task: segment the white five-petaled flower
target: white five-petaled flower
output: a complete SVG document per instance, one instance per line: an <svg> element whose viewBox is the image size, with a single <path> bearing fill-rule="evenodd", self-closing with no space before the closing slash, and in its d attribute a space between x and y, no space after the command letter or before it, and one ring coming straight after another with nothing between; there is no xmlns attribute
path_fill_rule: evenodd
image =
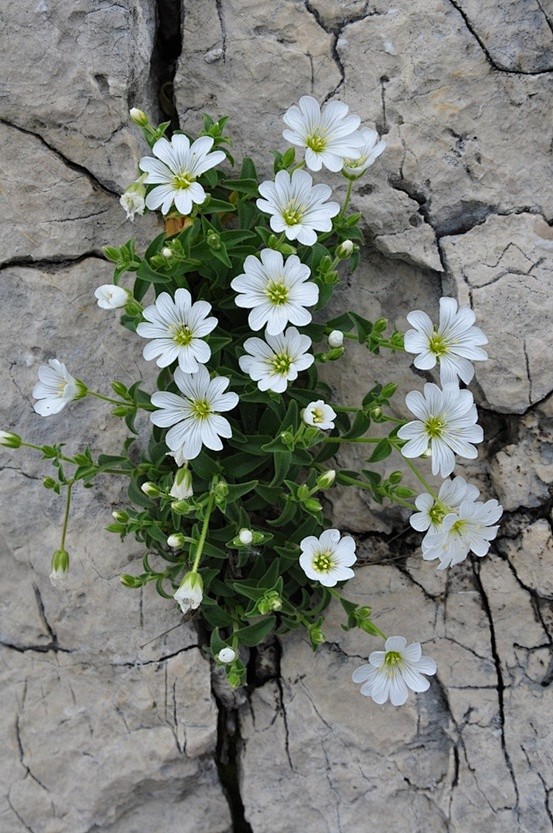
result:
<svg viewBox="0 0 553 833"><path fill-rule="evenodd" d="M326 202L331 195L331 190L329 186L322 184L313 185L312 177L305 171L299 170L293 172L291 176L287 171L282 170L277 173L274 181L265 181L259 185L259 192L263 198L256 201L259 209L272 215L270 219L270 227L277 233L284 232L287 238L309 246L314 245L317 239L317 231L329 232L332 228L332 218L339 213L340 207L337 202Z"/></svg>
<svg viewBox="0 0 553 833"><path fill-rule="evenodd" d="M430 450L432 462L432 473L447 477L455 469L455 454L471 459L477 458L477 451L473 444L483 441L483 430L476 422L478 417L472 394L467 390L460 390L456 385L446 385L442 391L436 384L428 383L424 386L424 394L414 390L406 395L406 404L417 419L401 427L398 432L398 437L409 441L400 449L403 456L410 458L418 457Z"/></svg>
<svg viewBox="0 0 553 833"><path fill-rule="evenodd" d="M436 663L432 658L422 655L421 643L413 643L409 645L404 637L395 636L387 638L383 651L375 651L370 654L367 664L359 666L353 673L352 678L355 683L363 683L360 691L362 695L371 697L378 704L383 704L389 699L394 706L403 705L407 700L410 689L416 692L426 691L429 687L429 682L424 675L432 675L436 673Z"/></svg>
<svg viewBox="0 0 553 833"><path fill-rule="evenodd" d="M71 401L82 397L86 392L86 387L69 373L64 363L56 359L50 359L47 366L40 366L38 373L39 380L35 385L32 392L33 397L38 400L34 405L34 411L42 416L57 414Z"/></svg>
<svg viewBox="0 0 553 833"><path fill-rule="evenodd" d="M360 147L363 143L363 139L357 130L361 120L358 115L348 115L349 109L345 103L338 101L329 102L321 108L316 100L310 96L301 96L299 106L294 105L287 110L283 119L289 129L283 130L283 137L293 145L305 148L305 163L310 170L319 171L323 165L331 171L338 172L342 168L344 157L357 156Z"/></svg>
<svg viewBox="0 0 553 833"><path fill-rule="evenodd" d="M327 529L319 537L309 536L303 539L300 543L301 554L299 560L300 565L308 578L319 581L323 586L330 587L335 586L337 582L347 580L354 576L354 572L350 567L356 560L355 551L356 545L354 539L350 536L342 537L338 529Z"/></svg>
<svg viewBox="0 0 553 833"><path fill-rule="evenodd" d="M353 156L352 158L347 158L343 160L343 171L350 177L358 177L369 167L370 167L386 148L386 142L383 140L379 140L379 136L376 130L364 127L359 131L363 140L363 144Z"/></svg>
<svg viewBox="0 0 553 833"><path fill-rule="evenodd" d="M173 596L175 600L179 603L182 613L185 614L192 610L198 609L203 599L203 582L201 577L198 573L190 572L184 578L181 584Z"/></svg>
<svg viewBox="0 0 553 833"><path fill-rule="evenodd" d="M433 533L438 531L446 515L458 509L464 501L476 501L480 494L477 487L468 483L461 477L457 476L452 480L445 480L438 492L438 500L435 500L434 496L428 493L423 493L417 496L415 504L419 512L413 514L410 519L411 526L418 531L424 531L429 530Z"/></svg>
<svg viewBox="0 0 553 833"><path fill-rule="evenodd" d="M200 366L206 363L211 356L211 349L204 339L218 324L216 317L207 317L211 311L211 304L202 300L192 303L190 292L183 288L176 289L174 301L167 292L161 293L154 304L143 309L143 317L148 320L139 324L136 331L141 337L154 339L144 347L143 354L146 360L156 359L156 364L160 367L166 367L178 359L179 366L183 372L192 374L197 372Z"/></svg>
<svg viewBox="0 0 553 833"><path fill-rule="evenodd" d="M266 341L254 337L245 340L244 347L248 354L239 358L239 364L242 371L248 374L252 380L256 381L259 389L263 391L270 390L279 393L285 392L289 381L294 381L297 377L299 372L305 370L313 364L314 356L306 351L310 349L312 342L308 336L300 334L296 327L289 327L284 333L276 336L266 335Z"/></svg>
<svg viewBox="0 0 553 833"><path fill-rule="evenodd" d="M249 326L256 331L266 325L266 332L270 335L277 335L283 331L288 323L302 326L311 322L313 316L305 307L316 305L319 295L319 290L316 284L308 281L311 273L309 267L301 262L296 255L291 255L285 262L281 253L270 249L263 249L260 253L260 259L251 255L247 256L244 265L244 272L233 279L230 286L240 294L234 299L237 306L251 309L248 319Z"/></svg>
<svg viewBox="0 0 553 833"><path fill-rule="evenodd" d="M487 344L488 340L480 328L474 326L475 314L468 306L459 306L454 298L441 297L440 302L439 324L435 326L428 315L420 310L411 311L407 316L407 320L415 329L406 331L404 342L406 351L417 354L413 362L417 368L425 370L432 369L439 361L440 369L440 378L442 385L457 383L457 376L466 384L470 383L474 375L474 368L471 362L486 360L488 355L479 345Z"/></svg>
<svg viewBox="0 0 553 833"><path fill-rule="evenodd" d="M494 498L484 503L466 499L455 511L445 515L437 532L428 532L424 539L423 558L429 560L440 559L439 570L462 562L471 550L476 556L483 557L488 553L491 541L495 539L499 528L496 524L502 514L502 506Z"/></svg>
<svg viewBox="0 0 553 833"><path fill-rule="evenodd" d="M205 190L197 181L198 177L226 159L223 151L210 152L213 145L213 138L204 136L191 143L184 134L174 134L170 142L165 138L160 138L151 149L154 157L143 157L139 163L139 168L148 174L145 183L156 185L146 196L146 205L151 211L161 207L162 214L167 214L173 203L178 211L185 216L191 213L193 204L202 204L206 198Z"/></svg>
<svg viewBox="0 0 553 833"><path fill-rule="evenodd" d="M125 307L130 295L129 291L113 284L101 285L96 289L94 294L97 300L98 306L103 309L113 310Z"/></svg>
<svg viewBox="0 0 553 833"><path fill-rule="evenodd" d="M181 457L191 461L200 454L203 444L213 450L221 450L223 446L220 437L227 438L232 437L232 430L228 420L220 415L219 411L229 411L238 405L239 397L235 392L224 392L230 383L227 377L217 377L210 379L207 369L201 365L196 374L187 374L177 367L173 378L184 397L169 392L156 391L151 397L151 403L160 409L150 415L151 422L160 427L170 427L165 439L167 446L172 452L181 451Z"/></svg>
<svg viewBox="0 0 553 833"><path fill-rule="evenodd" d="M334 420L337 415L333 408L325 403L323 400L318 400L308 404L302 412L302 420L309 426L318 428L322 430L329 430L334 428Z"/></svg>

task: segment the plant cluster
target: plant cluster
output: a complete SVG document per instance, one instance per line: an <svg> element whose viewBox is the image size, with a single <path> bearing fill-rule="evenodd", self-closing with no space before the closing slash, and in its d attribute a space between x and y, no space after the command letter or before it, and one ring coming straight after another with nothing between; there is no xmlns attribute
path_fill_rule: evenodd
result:
<svg viewBox="0 0 553 833"><path fill-rule="evenodd" d="M286 112L284 136L291 146L274 154L274 179L260 182L253 160L245 157L237 171L225 131L227 119L204 118L202 134L195 139L180 130L167 139L168 123L155 127L141 110L130 111L152 151L139 162L140 175L120 198L129 218L160 209L166 227L141 254L133 241L103 250L115 267L112 284L95 289L100 308L121 311L121 324L135 334L145 360L159 366L155 392L114 380L110 396L92 390L56 358L40 369L34 392L36 413L46 416L58 413L69 403L92 395L106 401L130 433L120 454L94 454L91 448L69 457L60 446L36 446L7 431L0 434L3 446L36 448L54 465L54 476L45 478L43 485L67 496L61 543L52 560L51 581L62 584L70 567L66 541L72 490L77 482L89 486L99 473L127 477L129 505L117 510L108 529L123 538L132 534L145 548L141 568L120 578L131 589L153 584L162 597L177 601L184 615L197 610L209 634L213 661L225 667L229 683L236 688L247 680L242 648L255 647L270 636L303 627L314 649L324 641L323 612L334 598L345 612L344 630L356 628L387 640L352 677L377 702L405 703L409 690L424 691L437 667L416 642L408 646L404 637L386 637L372 621L370 607L351 602L342 593L343 584L354 577L355 539L328 524L321 498L338 484L366 490L377 503L387 499L412 510L411 526L425 533L421 553L444 569L462 561L470 551L483 557L495 536L501 508L495 500L480 502L478 488L453 475L456 457L475 458L482 437L472 394L459 384L472 381L474 361L486 359L484 334L474 324L474 313L451 298L441 298L438 324L420 309L409 314L410 331L390 333L387 320L369 321L353 310L326 320L324 310L340 278L340 262L357 267L361 246L360 215L348 211L353 186L386 148L374 129L360 127L360 120L340 101L321 106L308 95ZM441 387L431 382L408 394L406 403L415 420L397 419L389 409L397 385L378 383L349 405L334 402L332 390L319 376L318 367L343 358L347 339L361 343L373 356L384 350L413 352L417 368L430 370L439 364ZM425 487L419 496L403 484L400 470L384 478L373 465L396 452ZM341 443L365 444L370 452L361 471L340 470L333 458ZM311 174L325 168L348 181L344 204L333 201L329 185L315 182ZM152 427L145 451L137 453L135 419L140 410L148 411ZM436 494L413 460L429 456L433 472L445 480ZM379 426L379 436L368 436L372 424Z"/></svg>

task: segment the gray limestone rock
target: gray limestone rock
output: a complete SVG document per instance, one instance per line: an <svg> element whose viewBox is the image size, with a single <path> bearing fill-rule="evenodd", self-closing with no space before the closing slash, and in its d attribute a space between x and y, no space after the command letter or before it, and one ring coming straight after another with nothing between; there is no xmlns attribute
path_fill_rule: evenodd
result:
<svg viewBox="0 0 553 833"><path fill-rule="evenodd" d="M341 607L330 606L324 627L328 642L314 655L300 635L285 636L267 670L252 650L252 688L231 696L215 681L218 707L211 693L210 664L200 651L196 628L151 588L130 592L118 576L140 570L141 547L103 530L127 498L117 482L105 476L93 490L76 489L68 543L72 562L66 591L55 590L47 579L63 513L60 499L41 485L47 466L27 450L2 450L0 648L3 707L0 717L0 828L3 833L178 833L227 833L240 826L241 803L253 833L352 833L385 826L390 833L551 833L552 740L550 526L552 379L551 362L551 135L552 45L550 8L541 0L431 0L341 0L285 0L272 4L243 0L183 0L180 16L183 42L173 85L181 129L197 134L203 112L229 116L237 157L250 152L265 177L272 177L270 149L284 150L282 114L304 94L344 101L385 137L388 148L355 188L351 206L361 212L366 241L358 273L344 276L328 314L351 309L405 331L407 312L420 307L435 318L442 293L471 304L490 341L490 362L478 365L474 387L491 444L456 470L478 484L484 500L497 495L511 514L490 554L442 574L420 556L420 537L408 528L408 509L372 505L364 493L334 488L325 494L336 524L358 538L358 562L348 598L371 607L383 632L420 640L439 665L428 692L412 696L403 710L362 698L350 675L382 643L359 631L343 632ZM2 11L6 41L0 85L2 170L0 425L40 444L67 441L71 452L89 443L94 452L116 453L127 432L98 400L72 403L58 418L41 418L33 412L31 392L39 365L56 356L95 389L108 394L111 379L150 381L151 367L141 360L142 342L95 304L93 289L112 278L100 247L138 237L140 247L160 229L155 216L126 222L117 198L147 148L127 116L132 105L156 115L158 94L170 108L171 86L155 89L173 57L153 48L165 5L146 0L23 1ZM352 405L377 381L399 381L393 412L405 417L404 396L432 376L412 372L410 355L383 353L378 357L348 341L347 360L324 368L337 400ZM163 22L165 37L179 43L177 3ZM344 448L339 462L358 468L368 454ZM314 176L344 196L342 178L324 172ZM396 456L377 465L383 474L402 467Z"/></svg>
<svg viewBox="0 0 553 833"><path fill-rule="evenodd" d="M471 304L490 341L488 351L490 360L477 366L476 379L484 393L490 409L508 413L521 413L547 396L553 388L553 365L544 359L551 351L552 314L550 299L553 274L553 231L543 218L529 213L504 216L493 215L465 234L447 237L441 241L450 277L450 291L458 297L459 302Z"/></svg>
<svg viewBox="0 0 553 833"><path fill-rule="evenodd" d="M150 79L150 67L155 31L155 5L147 0L122 0L118 4L105 0L78 0L69 4L56 0L25 0L6 6L3 12L4 35L10 47L3 50L0 95L2 118L13 125L38 136L70 162L86 168L107 187L119 190L134 178L140 145L137 133L129 123L128 112L133 105L152 110L153 100ZM17 54L17 69L13 56Z"/></svg>

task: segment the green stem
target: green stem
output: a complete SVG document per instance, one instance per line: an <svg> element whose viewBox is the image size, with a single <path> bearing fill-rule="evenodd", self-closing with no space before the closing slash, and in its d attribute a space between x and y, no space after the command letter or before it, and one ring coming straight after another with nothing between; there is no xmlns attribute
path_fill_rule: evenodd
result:
<svg viewBox="0 0 553 833"><path fill-rule="evenodd" d="M348 186L345 199L344 204L340 213L338 219L340 219L344 216L349 204L352 192L353 184L354 184L353 180L348 180Z"/></svg>
<svg viewBox="0 0 553 833"><path fill-rule="evenodd" d="M157 409L152 405L141 404L134 401L124 400L116 400L112 398L88 389L88 394L93 396L101 400L117 406L122 406L149 411L153 411Z"/></svg>
<svg viewBox="0 0 553 833"><path fill-rule="evenodd" d="M355 407L341 406L333 404L331 407L337 412L356 413L364 409L360 407Z"/></svg>
<svg viewBox="0 0 553 833"><path fill-rule="evenodd" d="M198 570L199 565L206 539L209 526L210 515L213 509L215 498L214 493L211 493L209 497L206 509L206 513L204 518L201 532L191 572L196 573Z"/></svg>
<svg viewBox="0 0 553 833"><path fill-rule="evenodd" d="M353 438L335 437L328 437L323 440L323 442L328 443L332 442L345 443L368 443L375 444L380 442L384 438L368 437Z"/></svg>
<svg viewBox="0 0 553 833"><path fill-rule="evenodd" d="M370 491L374 491L371 485L357 479L341 473L340 476L340 482L344 482ZM413 511L417 511L417 507L413 504L398 497L393 495L386 495L390 500Z"/></svg>
<svg viewBox="0 0 553 833"><path fill-rule="evenodd" d="M69 515L71 504L71 491L75 481L67 481L67 490L65 510L64 518L61 537L60 548L61 550L65 550L65 542L68 526Z"/></svg>
<svg viewBox="0 0 553 833"><path fill-rule="evenodd" d="M440 503L437 493L434 489L427 481L415 465L410 459L402 455L403 460L415 475L428 492L431 494L434 499ZM400 448L391 440L391 445L401 454Z"/></svg>

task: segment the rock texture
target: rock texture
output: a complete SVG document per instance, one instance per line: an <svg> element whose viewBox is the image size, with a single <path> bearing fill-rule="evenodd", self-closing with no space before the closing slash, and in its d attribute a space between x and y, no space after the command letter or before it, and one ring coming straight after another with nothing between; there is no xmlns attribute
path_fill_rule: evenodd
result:
<svg viewBox="0 0 553 833"><path fill-rule="evenodd" d="M2 682L0 828L3 833L174 833L351 833L384 826L392 833L549 833L553 831L551 735L553 720L551 483L553 436L552 314L553 232L551 127L553 75L553 9L543 0L410 0L283 0L267 4L245 0L21 1L3 9L0 96L1 236L0 423L39 443L69 440L69 447L115 452L125 435L100 402L73 403L58 419L42 419L33 413L30 393L39 366L56 355L93 388L108 393L111 378L130 381L147 372L134 338L94 302L93 290L111 276L100 247L136 237L140 246L157 231L155 217L126 222L117 197L132 178L145 147L126 116L129 107L176 113L182 129L197 132L203 112L228 115L238 157L244 147L271 177L270 149L284 149L281 114L303 94L345 101L383 134L389 146L353 194L367 240L358 273L344 276L331 311L353 308L404 330L409 309L435 311L444 292L473 307L489 339L490 362L478 366L474 386L487 438L477 459L460 468L489 497L498 496L508 512L492 554L442 575L424 561L404 510L371 506L364 495L333 490L328 495L338 525L356 535L361 552L351 598L370 604L382 630L420 640L439 665L429 691L399 710L368 703L348 679L378 641L340 628L340 610L331 607L324 627L328 641L315 656L298 635L251 657L253 686L233 699L212 682L195 630L153 592L127 591L117 578L141 555L139 546L115 541L103 528L124 496L107 476L99 489L77 491L70 533L71 569L67 592L55 591L47 578L64 508L40 483L48 469L29 452L2 452L0 655ZM426 379L411 372L407 355L375 357L348 344L348 363L328 367L328 380L341 400L355 405L361 388L399 378L394 409L404 414L403 396ZM324 179L343 195L338 175Z"/></svg>

